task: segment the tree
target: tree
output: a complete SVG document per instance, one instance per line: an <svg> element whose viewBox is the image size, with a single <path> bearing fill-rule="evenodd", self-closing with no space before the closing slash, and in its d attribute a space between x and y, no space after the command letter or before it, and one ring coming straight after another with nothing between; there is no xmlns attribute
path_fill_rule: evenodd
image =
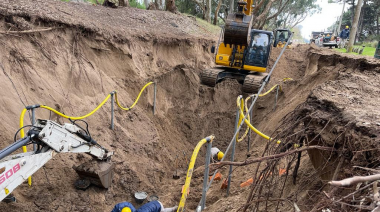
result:
<svg viewBox="0 0 380 212"><path fill-rule="evenodd" d="M219 11L223 3L223 0L219 0L218 3L217 7L216 7L214 15L214 19L213 24L216 25L217 25L219 15Z"/></svg>
<svg viewBox="0 0 380 212"><path fill-rule="evenodd" d="M363 0L358 0L358 3L355 10L355 14L354 19L350 33L348 46L347 50L348 54L350 52L352 52L353 45L355 40L356 33L358 26L358 24L360 16Z"/></svg>
<svg viewBox="0 0 380 212"><path fill-rule="evenodd" d="M145 7L148 8L149 6L150 0L144 0Z"/></svg>
<svg viewBox="0 0 380 212"><path fill-rule="evenodd" d="M205 0L205 20L210 23L211 23L211 0Z"/></svg>
<svg viewBox="0 0 380 212"><path fill-rule="evenodd" d="M321 9L317 4L317 0L281 0L274 3L271 9L265 17L265 20L257 27L262 29L266 23L267 28L273 29L281 27L284 28L292 28L303 21L306 17L320 11Z"/></svg>

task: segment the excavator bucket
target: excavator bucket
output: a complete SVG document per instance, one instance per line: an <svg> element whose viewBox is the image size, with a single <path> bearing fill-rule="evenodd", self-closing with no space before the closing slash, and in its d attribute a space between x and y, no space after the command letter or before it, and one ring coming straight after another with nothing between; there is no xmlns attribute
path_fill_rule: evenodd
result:
<svg viewBox="0 0 380 212"><path fill-rule="evenodd" d="M247 16L242 14L236 13L232 14L228 14L226 22L225 24L224 35L224 44L232 44L242 46L246 46L248 43L248 37L250 29L251 16Z"/></svg>
<svg viewBox="0 0 380 212"><path fill-rule="evenodd" d="M77 181L75 185L78 189L85 189L92 184L93 184L97 186L105 188L109 188L112 182L114 164L110 162L100 161L90 161L77 166L73 166L73 169L76 171L80 178L81 179Z"/></svg>

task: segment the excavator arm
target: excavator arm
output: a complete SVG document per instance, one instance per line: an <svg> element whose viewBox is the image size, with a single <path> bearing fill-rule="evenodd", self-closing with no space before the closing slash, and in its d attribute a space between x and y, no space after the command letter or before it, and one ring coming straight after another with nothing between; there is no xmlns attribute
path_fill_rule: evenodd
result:
<svg viewBox="0 0 380 212"><path fill-rule="evenodd" d="M48 120L37 120L37 122L28 132L28 136L17 141L11 145L0 151L0 201L1 201L32 175L37 171L58 153L86 153L91 155L102 163L102 169L99 173L96 169L89 174L93 177L88 181L106 188L109 188L112 178L112 170L114 165L108 161L114 153L107 150L101 146L94 140L80 129L77 125L69 124L59 125L58 123ZM35 142L38 146L36 151L10 155L15 151L25 145ZM87 177L80 173L84 171L83 167L80 171L76 170L81 177ZM94 180L94 175L100 178Z"/></svg>

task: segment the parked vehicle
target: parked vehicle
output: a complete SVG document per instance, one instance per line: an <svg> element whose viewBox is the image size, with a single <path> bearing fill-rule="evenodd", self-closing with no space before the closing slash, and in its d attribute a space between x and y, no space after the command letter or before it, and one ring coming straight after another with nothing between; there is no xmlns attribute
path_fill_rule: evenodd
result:
<svg viewBox="0 0 380 212"><path fill-rule="evenodd" d="M321 33L324 33L322 32L315 32L313 31L311 35L310 43L315 43L315 40L318 38Z"/></svg>
<svg viewBox="0 0 380 212"><path fill-rule="evenodd" d="M332 48L333 47L338 48L338 43L340 42L340 38L335 36L334 37L332 32L323 32L318 35L318 36L315 40L315 44L320 47L328 47Z"/></svg>

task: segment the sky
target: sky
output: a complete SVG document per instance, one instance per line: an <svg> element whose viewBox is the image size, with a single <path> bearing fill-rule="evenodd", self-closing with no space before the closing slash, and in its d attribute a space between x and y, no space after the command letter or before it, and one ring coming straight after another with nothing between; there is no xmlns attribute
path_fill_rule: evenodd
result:
<svg viewBox="0 0 380 212"><path fill-rule="evenodd" d="M339 3L328 3L328 0L319 0L317 1L322 10L322 11L306 18L303 22L299 24L303 27L301 31L302 36L307 39L310 39L311 32L314 31L324 31L336 21L338 16L341 14L343 5L342 3L338 4ZM347 3L345 6L345 11L346 11L349 5Z"/></svg>

